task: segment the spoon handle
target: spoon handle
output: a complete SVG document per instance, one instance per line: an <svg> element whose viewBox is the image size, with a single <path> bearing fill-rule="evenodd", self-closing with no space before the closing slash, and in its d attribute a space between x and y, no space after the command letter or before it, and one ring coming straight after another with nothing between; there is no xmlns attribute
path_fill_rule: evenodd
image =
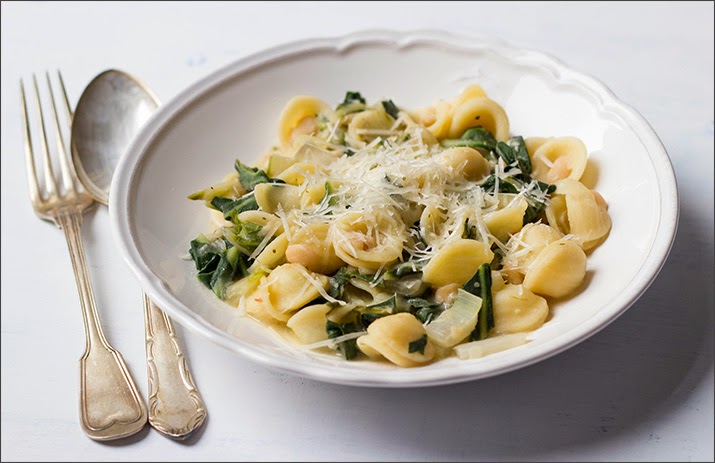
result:
<svg viewBox="0 0 715 463"><path fill-rule="evenodd" d="M173 325L169 317L144 294L146 350L149 385L149 423L160 432L172 438L184 439L201 426L207 415L204 403L193 381L185 358L180 347Z"/></svg>
<svg viewBox="0 0 715 463"><path fill-rule="evenodd" d="M143 401L120 353L109 344L104 335L100 323L85 259L80 230L82 217L79 212L71 212L67 214L59 214L57 218L58 225L62 228L65 234L78 287L86 334L86 349L80 361L80 420L81 426L86 435L95 440L110 440L129 436L141 430L147 422L147 412Z"/></svg>

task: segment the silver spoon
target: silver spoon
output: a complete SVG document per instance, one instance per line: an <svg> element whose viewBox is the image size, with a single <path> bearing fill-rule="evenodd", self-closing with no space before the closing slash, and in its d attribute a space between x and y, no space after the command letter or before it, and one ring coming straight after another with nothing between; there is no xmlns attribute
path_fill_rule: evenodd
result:
<svg viewBox="0 0 715 463"><path fill-rule="evenodd" d="M71 139L73 160L79 177L88 192L99 202L108 205L108 197L112 176L118 161L142 126L159 106L159 102L150 90L134 77L124 72L116 70L107 70L95 77L85 89L77 105L73 118ZM144 293L146 352L149 383L148 418L150 424L161 433L176 439L184 439L201 426L207 415L205 406L190 374L171 320Z"/></svg>

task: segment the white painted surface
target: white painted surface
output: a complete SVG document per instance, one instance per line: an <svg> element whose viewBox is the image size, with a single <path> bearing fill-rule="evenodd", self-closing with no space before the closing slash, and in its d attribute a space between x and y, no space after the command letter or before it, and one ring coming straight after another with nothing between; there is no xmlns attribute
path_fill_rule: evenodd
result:
<svg viewBox="0 0 715 463"><path fill-rule="evenodd" d="M590 4L474 3L286 4L214 3L96 4L2 3L2 209L1 430L2 460L434 460L630 460L713 461L713 336L715 300L713 276L713 3ZM185 444L170 441L149 428L130 439L105 445L84 437L78 425L78 359L84 347L82 321L63 233L35 218L27 195L20 123L18 80L49 69L61 68L73 102L91 78L105 68L116 67L138 75L166 102L193 81L236 59L269 46L310 36L332 36L369 27L406 29L441 28L460 33L496 36L514 45L542 50L605 82L620 98L641 112L659 134L673 161L681 193L681 224L670 258L649 291L615 323L575 348L536 365L495 378L451 386L400 390L353 388L307 381L266 370L179 327L186 355L210 413L202 432ZM110 342L122 352L143 393L147 392L140 290L112 243L106 208L85 215L84 239L99 309Z"/></svg>

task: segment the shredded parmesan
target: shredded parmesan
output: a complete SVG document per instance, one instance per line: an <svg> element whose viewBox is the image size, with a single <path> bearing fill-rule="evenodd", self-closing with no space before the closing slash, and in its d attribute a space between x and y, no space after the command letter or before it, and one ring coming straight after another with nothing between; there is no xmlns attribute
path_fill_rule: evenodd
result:
<svg viewBox="0 0 715 463"><path fill-rule="evenodd" d="M358 332L354 332L339 336L334 338L305 345L301 346L303 349L311 350L323 347L335 347L340 343L348 340L355 339L367 334L367 331L360 331Z"/></svg>

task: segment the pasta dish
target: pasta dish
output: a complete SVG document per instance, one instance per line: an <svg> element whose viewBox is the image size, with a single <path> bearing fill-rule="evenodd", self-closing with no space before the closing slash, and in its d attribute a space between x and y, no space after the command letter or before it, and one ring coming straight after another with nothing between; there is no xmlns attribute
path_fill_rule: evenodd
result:
<svg viewBox="0 0 715 463"><path fill-rule="evenodd" d="M588 253L606 239L612 225L604 198L580 181L588 164L588 150L580 139L570 136L525 138L511 133L506 111L478 85L470 85L455 97L415 109L404 108L387 99L370 104L359 92L348 91L343 101L333 106L313 96L298 96L288 101L279 117L277 143L269 149L254 168L236 160L233 172L217 183L188 197L203 201L211 211L211 227L189 244L198 279L220 299L267 325L280 326L305 348L333 352L347 359L385 360L402 367L421 366L453 354L464 360L477 358L527 343L527 335L548 321L552 302L573 294L584 284Z"/></svg>

